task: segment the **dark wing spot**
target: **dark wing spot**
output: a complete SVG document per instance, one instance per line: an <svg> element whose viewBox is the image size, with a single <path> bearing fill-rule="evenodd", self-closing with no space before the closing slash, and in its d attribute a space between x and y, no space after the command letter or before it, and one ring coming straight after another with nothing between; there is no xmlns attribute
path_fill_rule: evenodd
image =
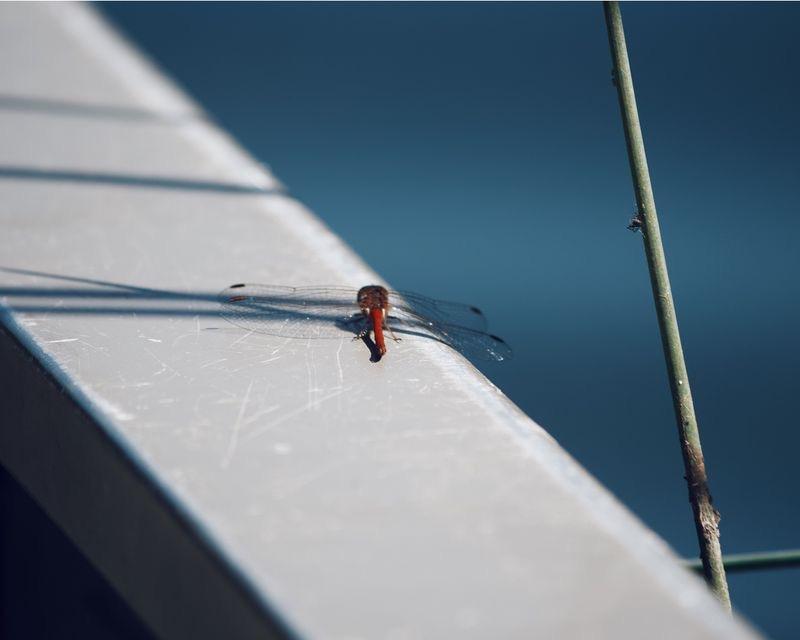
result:
<svg viewBox="0 0 800 640"><path fill-rule="evenodd" d="M234 284L229 287L230 288L241 288L247 286L243 283L238 283L240 284Z"/></svg>
<svg viewBox="0 0 800 640"><path fill-rule="evenodd" d="M478 308L474 306L471 306L470 309L472 312L478 315L483 315L481 310Z"/></svg>
<svg viewBox="0 0 800 640"><path fill-rule="evenodd" d="M249 299L249 296L239 295L237 296L233 296L229 297L228 302L239 302L244 301Z"/></svg>

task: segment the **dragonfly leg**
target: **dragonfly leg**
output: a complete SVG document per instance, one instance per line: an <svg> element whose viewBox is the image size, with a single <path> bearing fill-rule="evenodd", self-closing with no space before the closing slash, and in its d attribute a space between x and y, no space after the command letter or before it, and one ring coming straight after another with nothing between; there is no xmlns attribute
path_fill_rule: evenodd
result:
<svg viewBox="0 0 800 640"><path fill-rule="evenodd" d="M355 336L354 336L353 340L357 340L362 339L367 336L370 332L371 329L369 325L367 325Z"/></svg>
<svg viewBox="0 0 800 640"><path fill-rule="evenodd" d="M345 319L340 321L342 325L346 326L353 325L360 322L364 322L364 318L363 314L355 314ZM362 330L353 337L353 341L357 340L362 339L369 333L370 327L367 322Z"/></svg>
<svg viewBox="0 0 800 640"><path fill-rule="evenodd" d="M400 342L401 338L397 337L390 326L388 321L388 317L384 318L384 326L389 332L392 339L396 342Z"/></svg>

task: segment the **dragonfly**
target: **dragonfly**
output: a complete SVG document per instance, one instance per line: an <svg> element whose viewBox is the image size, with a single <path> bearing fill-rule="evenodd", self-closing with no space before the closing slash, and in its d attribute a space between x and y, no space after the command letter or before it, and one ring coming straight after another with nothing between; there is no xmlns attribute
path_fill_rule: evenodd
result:
<svg viewBox="0 0 800 640"><path fill-rule="evenodd" d="M311 286L297 287L239 283L224 289L218 296L222 316L233 324L251 331L284 337L312 339L341 338L349 334L355 339L368 338L371 332L380 357L386 354L386 332L395 342L402 340L397 334L433 339L469 356L491 361L504 361L511 357L511 349L502 339L487 332L486 319L478 307L434 299L412 292L391 290L379 285L367 285L359 289L334 286Z"/></svg>

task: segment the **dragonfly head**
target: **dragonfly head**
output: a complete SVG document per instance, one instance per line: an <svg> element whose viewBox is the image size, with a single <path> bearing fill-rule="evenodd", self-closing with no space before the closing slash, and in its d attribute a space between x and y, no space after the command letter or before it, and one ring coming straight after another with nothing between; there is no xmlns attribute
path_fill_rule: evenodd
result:
<svg viewBox="0 0 800 640"><path fill-rule="evenodd" d="M357 297L357 302L362 312L367 314L374 309L380 309L385 313L389 305L389 294L385 287L378 285L367 285L358 290Z"/></svg>

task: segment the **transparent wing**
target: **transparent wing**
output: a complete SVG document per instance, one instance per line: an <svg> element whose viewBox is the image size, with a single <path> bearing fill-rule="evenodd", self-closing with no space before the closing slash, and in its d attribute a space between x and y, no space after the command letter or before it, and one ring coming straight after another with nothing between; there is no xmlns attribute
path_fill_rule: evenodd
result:
<svg viewBox="0 0 800 640"><path fill-rule="evenodd" d="M509 345L499 337L485 332L474 331L464 328L451 325L446 325L438 327L445 343L468 356L475 357L480 359L500 362L511 359L513 353Z"/></svg>
<svg viewBox="0 0 800 640"><path fill-rule="evenodd" d="M223 317L234 324L251 331L290 338L340 338L358 334L364 325L364 318L356 302L357 290L340 287L290 287L255 284L236 284L224 290L218 295Z"/></svg>
<svg viewBox="0 0 800 640"><path fill-rule="evenodd" d="M478 331L485 331L487 327L487 322L481 310L474 306L434 299L410 291L389 291L391 308L407 310L432 319L437 322L452 325L459 326Z"/></svg>
<svg viewBox="0 0 800 640"><path fill-rule="evenodd" d="M483 331L476 330L461 326L437 322L430 317L422 316L413 311L404 308L396 307L389 311L387 322L388 326L401 337L405 335L415 335L427 337L443 343L468 356L491 361L503 361L512 358L512 350L501 338Z"/></svg>

